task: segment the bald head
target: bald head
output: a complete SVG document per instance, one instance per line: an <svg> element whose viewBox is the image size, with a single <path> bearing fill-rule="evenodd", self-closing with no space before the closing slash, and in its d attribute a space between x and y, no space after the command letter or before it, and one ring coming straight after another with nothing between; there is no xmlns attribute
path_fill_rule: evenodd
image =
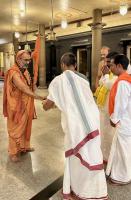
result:
<svg viewBox="0 0 131 200"><path fill-rule="evenodd" d="M110 48L106 46L103 46L101 49L101 58L104 58L102 59L106 58L106 57L108 54L110 50Z"/></svg>

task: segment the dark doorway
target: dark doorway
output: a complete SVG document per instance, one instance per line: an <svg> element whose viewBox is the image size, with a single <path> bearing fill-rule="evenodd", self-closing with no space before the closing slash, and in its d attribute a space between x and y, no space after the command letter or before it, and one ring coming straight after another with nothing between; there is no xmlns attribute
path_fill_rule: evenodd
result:
<svg viewBox="0 0 131 200"><path fill-rule="evenodd" d="M75 43L75 45L72 45L72 52L76 55L77 59L77 71L78 71L86 76L90 83L91 85L91 44L83 45L78 45L78 47Z"/></svg>
<svg viewBox="0 0 131 200"><path fill-rule="evenodd" d="M86 48L81 48L83 49L79 48L77 50L77 70L81 73L87 76L87 52Z"/></svg>

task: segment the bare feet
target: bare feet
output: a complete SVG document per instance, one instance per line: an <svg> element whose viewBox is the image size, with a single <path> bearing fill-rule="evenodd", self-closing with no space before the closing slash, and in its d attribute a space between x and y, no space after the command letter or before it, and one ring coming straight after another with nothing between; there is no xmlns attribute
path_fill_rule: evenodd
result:
<svg viewBox="0 0 131 200"><path fill-rule="evenodd" d="M19 162L20 161L17 155L10 155L10 158L12 162Z"/></svg>

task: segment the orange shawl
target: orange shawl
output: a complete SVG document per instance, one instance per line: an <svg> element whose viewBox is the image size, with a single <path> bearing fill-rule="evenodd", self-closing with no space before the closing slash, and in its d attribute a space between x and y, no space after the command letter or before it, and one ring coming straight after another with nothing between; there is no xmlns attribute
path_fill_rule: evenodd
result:
<svg viewBox="0 0 131 200"><path fill-rule="evenodd" d="M34 61L34 65L33 69L34 73L33 84L36 84L37 82L38 70L39 60L40 54L39 56L40 52L40 36L39 34L36 40L35 47L35 48L33 52L32 53L32 57Z"/></svg>
<svg viewBox="0 0 131 200"><path fill-rule="evenodd" d="M117 89L119 81L124 80L129 82L130 84L131 82L131 75L130 75L125 72L126 73L121 74L116 81L112 87L110 92L109 101L109 114L111 115L114 111L115 98L117 91Z"/></svg>

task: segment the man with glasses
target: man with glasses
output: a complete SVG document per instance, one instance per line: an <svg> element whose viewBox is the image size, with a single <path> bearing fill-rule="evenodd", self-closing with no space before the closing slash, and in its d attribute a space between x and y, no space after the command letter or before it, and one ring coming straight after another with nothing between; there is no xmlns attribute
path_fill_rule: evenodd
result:
<svg viewBox="0 0 131 200"><path fill-rule="evenodd" d="M15 162L19 161L19 153L25 152L23 153L34 151L34 149L30 147L30 138L31 134L32 120L35 116L34 98L35 99L43 100L43 97L36 95L32 90L32 84L30 76L27 69L31 59L29 52L22 50L17 53L16 58L16 62L7 72L5 77L4 86L3 107L3 113L6 118L7 116L7 126L9 138L9 149L8 149L11 160Z"/></svg>

